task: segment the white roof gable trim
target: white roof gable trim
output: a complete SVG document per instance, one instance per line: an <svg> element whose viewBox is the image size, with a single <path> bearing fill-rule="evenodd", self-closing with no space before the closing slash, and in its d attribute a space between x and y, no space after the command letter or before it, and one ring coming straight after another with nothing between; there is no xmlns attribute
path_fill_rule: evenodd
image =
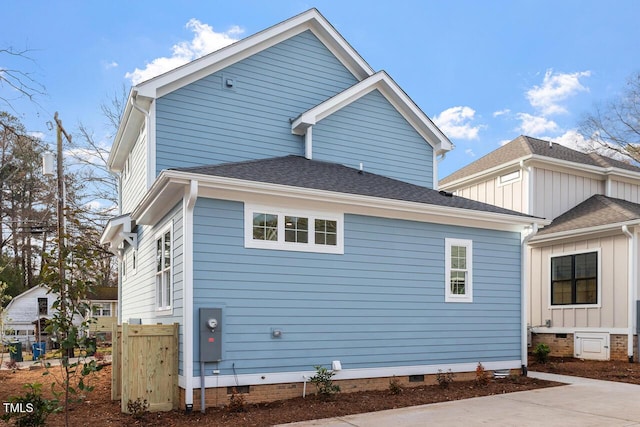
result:
<svg viewBox="0 0 640 427"><path fill-rule="evenodd" d="M119 172L133 143L131 133L139 129L145 118L145 113L138 112L134 106L137 102L147 109L153 100L203 78L305 31L310 30L358 80L362 80L374 74L373 70L357 52L318 11L314 8L228 46L204 56L177 68L138 84L131 89L108 161L109 169Z"/></svg>
<svg viewBox="0 0 640 427"><path fill-rule="evenodd" d="M168 72L139 84L136 88L138 93L142 96L153 98L157 98L198 80L219 70L277 44L307 30L312 31L342 63L346 66L355 77L361 80L373 74L373 70L365 61L320 13L317 9L311 9L298 15L260 32Z"/></svg>
<svg viewBox="0 0 640 427"><path fill-rule="evenodd" d="M437 154L452 150L452 144L442 132L411 99L386 72L380 71L305 112L292 122L292 134L303 135L307 133L309 128L337 111L361 98L374 90L378 90L394 107L435 150Z"/></svg>
<svg viewBox="0 0 640 427"><path fill-rule="evenodd" d="M130 214L126 214L117 217L111 218L105 227L100 239L100 244L109 244L109 250L120 258L119 252L117 249L125 240L133 247L137 250L137 234L132 232L132 220Z"/></svg>

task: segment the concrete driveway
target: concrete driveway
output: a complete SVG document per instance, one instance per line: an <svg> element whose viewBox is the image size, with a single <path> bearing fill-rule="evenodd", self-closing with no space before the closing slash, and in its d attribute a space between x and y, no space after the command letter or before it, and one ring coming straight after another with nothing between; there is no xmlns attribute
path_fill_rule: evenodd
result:
<svg viewBox="0 0 640 427"><path fill-rule="evenodd" d="M447 402L326 419L287 424L288 427L298 426L365 427L392 426L403 427L433 425L438 426L503 426L507 427L518 426L640 426L640 385L635 385L540 373L530 372L528 376L566 383L564 386Z"/></svg>

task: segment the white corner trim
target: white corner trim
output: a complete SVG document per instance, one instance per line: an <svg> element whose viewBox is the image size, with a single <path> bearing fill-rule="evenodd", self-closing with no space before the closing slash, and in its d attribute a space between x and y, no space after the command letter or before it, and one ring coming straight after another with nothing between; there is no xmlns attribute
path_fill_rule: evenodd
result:
<svg viewBox="0 0 640 427"><path fill-rule="evenodd" d="M182 323L184 331L183 340L183 372L193 373L194 348L193 329L194 331L193 310L193 242L194 226L193 221L195 204L198 197L198 181L192 180L186 189L183 199L183 323ZM193 404L193 375L187 375L185 383L185 404Z"/></svg>

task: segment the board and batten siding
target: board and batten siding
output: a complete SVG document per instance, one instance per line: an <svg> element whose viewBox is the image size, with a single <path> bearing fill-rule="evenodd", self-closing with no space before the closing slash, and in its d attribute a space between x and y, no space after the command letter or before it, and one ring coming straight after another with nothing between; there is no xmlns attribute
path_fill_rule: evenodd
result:
<svg viewBox="0 0 640 427"><path fill-rule="evenodd" d="M529 323L535 327L545 324L546 319L551 319L551 327L566 328L628 328L627 316L628 308L628 239L624 234L614 236L608 236L547 246L535 246L530 249L530 291L529 310L530 316ZM600 248L600 275L601 281L597 284L601 290L601 307L568 307L556 306L550 309L551 272L550 257L570 253L595 251Z"/></svg>
<svg viewBox="0 0 640 427"><path fill-rule="evenodd" d="M137 232L139 245L137 256L137 267L135 273L131 272L130 256L125 257L128 261L126 276L122 277L122 322L128 322L130 318L140 318L143 324L153 324L157 323L170 324L177 322L182 322L183 310L183 235L182 204L180 201L155 227L138 225ZM173 293L173 309L171 315L159 315L156 311L156 295L155 284L156 262L156 233L164 229L169 224L173 224L173 244L172 267ZM127 245L127 255L131 254L132 248Z"/></svg>
<svg viewBox="0 0 640 427"><path fill-rule="evenodd" d="M610 187L610 194L607 194L611 197L626 200L635 203L640 203L640 185L633 183L622 181L614 180L612 179Z"/></svg>
<svg viewBox="0 0 640 427"><path fill-rule="evenodd" d="M121 209L122 213L131 213L146 193L147 189L147 172L148 168L147 161L147 133L143 129L129 154L129 173L121 180L122 192Z"/></svg>
<svg viewBox="0 0 640 427"><path fill-rule="evenodd" d="M156 111L156 176L162 169L242 161L273 157L305 154L303 137L291 134L290 119L295 118L305 111L357 83L356 79L310 31L306 31L162 97L157 100ZM233 79L233 88L226 87L227 79Z"/></svg>
<svg viewBox="0 0 640 427"><path fill-rule="evenodd" d="M526 172L524 172L525 176L511 182L503 184L499 184L500 176L495 176L489 179L456 190L456 194L459 196L524 213L527 213L527 204L525 199L528 193L527 184Z"/></svg>
<svg viewBox="0 0 640 427"><path fill-rule="evenodd" d="M520 360L521 333L520 288L520 234L346 214L344 218L345 250L343 255L244 248L243 203L201 198L196 202L194 217L194 324L198 323L198 308L203 307L223 307L222 361L218 364L207 364L206 370L220 369L221 375L240 374L306 371L319 364L330 364L332 360L340 360L344 369L441 364L474 363L481 361ZM473 303L444 303L444 241L447 237L473 240ZM199 375L197 327L194 331L194 375ZM282 329L282 338L271 338L271 328Z"/></svg>
<svg viewBox="0 0 640 427"><path fill-rule="evenodd" d="M356 101L318 122L313 128L313 159L338 163L357 168L361 162L365 171L382 175L429 188L433 188L433 149L379 91L375 90Z"/></svg>
<svg viewBox="0 0 640 427"><path fill-rule="evenodd" d="M569 173L550 170L536 167L534 174L534 192L532 200L533 204L532 208L531 215L548 219L553 219L571 209L595 194L605 194L605 184L603 180L596 178L590 178Z"/></svg>

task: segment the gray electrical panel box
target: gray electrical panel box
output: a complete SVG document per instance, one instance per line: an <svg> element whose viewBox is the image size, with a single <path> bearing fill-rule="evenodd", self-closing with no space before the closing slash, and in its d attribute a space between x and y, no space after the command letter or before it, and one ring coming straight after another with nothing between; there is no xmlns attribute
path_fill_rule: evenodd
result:
<svg viewBox="0 0 640 427"><path fill-rule="evenodd" d="M200 362L216 362L222 359L222 308L199 308L199 314L200 320L199 324L200 346Z"/></svg>

